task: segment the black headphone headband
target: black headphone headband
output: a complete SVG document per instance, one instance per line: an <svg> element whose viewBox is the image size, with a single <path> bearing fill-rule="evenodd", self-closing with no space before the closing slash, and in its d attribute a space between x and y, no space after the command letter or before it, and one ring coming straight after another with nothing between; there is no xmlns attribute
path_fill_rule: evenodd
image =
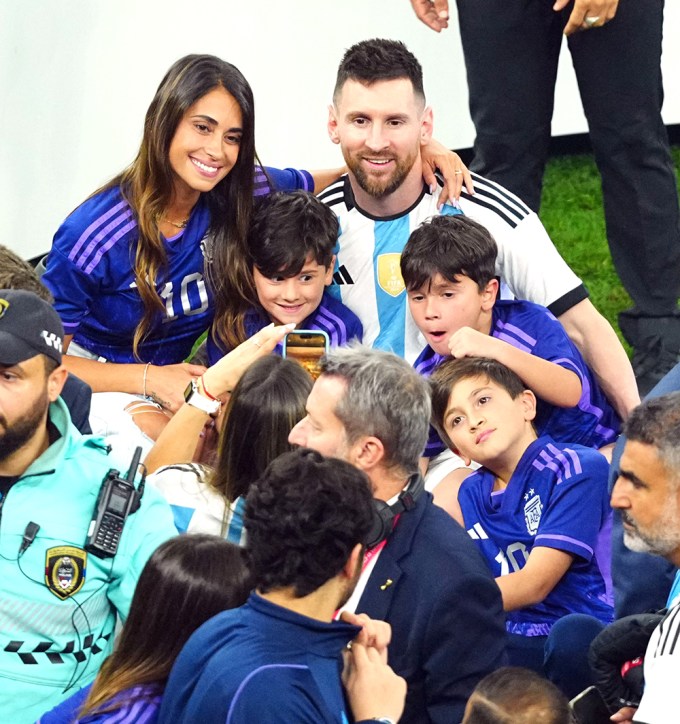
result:
<svg viewBox="0 0 680 724"><path fill-rule="evenodd" d="M400 493L396 502L389 506L385 501L373 499L374 509L373 524L365 542L366 548L373 548L387 538L392 530L395 517L403 512L410 510L415 506L418 499L425 489L424 481L420 473L414 473L409 479L406 488Z"/></svg>

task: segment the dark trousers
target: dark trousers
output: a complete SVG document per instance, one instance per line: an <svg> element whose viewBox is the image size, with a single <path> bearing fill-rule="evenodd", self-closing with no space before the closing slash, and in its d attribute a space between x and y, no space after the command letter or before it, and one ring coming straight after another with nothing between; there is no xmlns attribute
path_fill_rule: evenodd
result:
<svg viewBox="0 0 680 724"><path fill-rule="evenodd" d="M594 683L588 662L588 650L593 639L605 626L591 615L571 614L557 621L553 626L548 636L526 637L512 634L508 634L507 652L510 665L528 668L546 677L559 687L570 699Z"/></svg>
<svg viewBox="0 0 680 724"><path fill-rule="evenodd" d="M674 314L680 290L680 217L674 171L666 132L660 113L663 97L660 63L664 0L620 0L616 17L602 28L578 32L568 40L595 157L601 175L608 240L616 271L634 302L636 317L666 317ZM572 5L559 14L552 11L552 0L456 0L469 87L471 115L476 129L473 169L515 191L534 211L540 207L542 180L549 144L555 82L563 28Z"/></svg>

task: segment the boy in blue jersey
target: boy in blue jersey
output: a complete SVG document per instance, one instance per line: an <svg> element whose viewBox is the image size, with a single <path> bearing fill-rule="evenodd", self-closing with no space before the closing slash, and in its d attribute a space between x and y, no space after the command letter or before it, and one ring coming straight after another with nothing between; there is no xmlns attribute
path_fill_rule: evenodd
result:
<svg viewBox="0 0 680 724"><path fill-rule="evenodd" d="M539 434L548 434L558 442L572 442L600 449L616 440L621 423L581 355L559 322L545 307L523 300L497 300L498 282L495 276L497 245L487 229L466 216L439 216L422 225L412 233L402 255L401 270L408 293L409 308L415 322L428 343L413 366L427 376L449 355L456 357L487 357L503 363L516 373L538 398L535 424ZM445 448L431 439L426 452L431 456Z"/></svg>
<svg viewBox="0 0 680 724"><path fill-rule="evenodd" d="M303 191L273 193L261 200L255 210L248 235L248 262L253 278L244 282L244 288L252 288L257 298L257 305L249 305L242 300L230 299L227 304L233 329L246 340L271 323L282 324L294 323L298 329L322 330L328 334L331 347L343 346L353 339L362 340L363 329L358 317L342 303L327 293L326 288L331 282L335 257L333 251L337 241L338 221L334 213L310 193ZM211 366L228 351L213 332L208 340L208 358Z"/></svg>
<svg viewBox="0 0 680 724"><path fill-rule="evenodd" d="M611 518L607 490L608 463L599 452L579 445L559 443L546 435L537 437L533 423L536 413L536 398L513 371L495 360L474 357L445 361L431 376L433 421L448 444L469 463L473 458L484 466L463 481L457 496L463 524L491 567L503 597L511 663L542 671L544 645L554 623L568 613L587 613L606 623L613 619L609 574Z"/></svg>

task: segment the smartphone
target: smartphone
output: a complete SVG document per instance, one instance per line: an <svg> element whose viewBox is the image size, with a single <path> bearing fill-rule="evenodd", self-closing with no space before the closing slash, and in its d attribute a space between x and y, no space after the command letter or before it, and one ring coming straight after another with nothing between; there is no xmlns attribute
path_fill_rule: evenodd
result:
<svg viewBox="0 0 680 724"><path fill-rule="evenodd" d="M610 724L610 713L601 695L595 686L590 686L570 702L574 715L578 724Z"/></svg>
<svg viewBox="0 0 680 724"><path fill-rule="evenodd" d="M320 374L319 362L321 357L329 350L329 335L323 331L317 330L296 330L284 336L283 345L283 357L293 359L302 365L315 380Z"/></svg>

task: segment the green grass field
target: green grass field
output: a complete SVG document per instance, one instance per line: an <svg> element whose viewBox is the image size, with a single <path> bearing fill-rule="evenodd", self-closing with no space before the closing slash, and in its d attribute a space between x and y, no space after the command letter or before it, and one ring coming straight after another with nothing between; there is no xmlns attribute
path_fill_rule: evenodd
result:
<svg viewBox="0 0 680 724"><path fill-rule="evenodd" d="M621 284L614 270L606 240L600 178L592 155L575 155L554 158L549 161L545 176L541 211L540 216L551 237L565 259L573 269L584 281L589 290L593 303L618 332L617 314L632 304ZM680 147L673 147L673 153L676 169L680 169Z"/></svg>

